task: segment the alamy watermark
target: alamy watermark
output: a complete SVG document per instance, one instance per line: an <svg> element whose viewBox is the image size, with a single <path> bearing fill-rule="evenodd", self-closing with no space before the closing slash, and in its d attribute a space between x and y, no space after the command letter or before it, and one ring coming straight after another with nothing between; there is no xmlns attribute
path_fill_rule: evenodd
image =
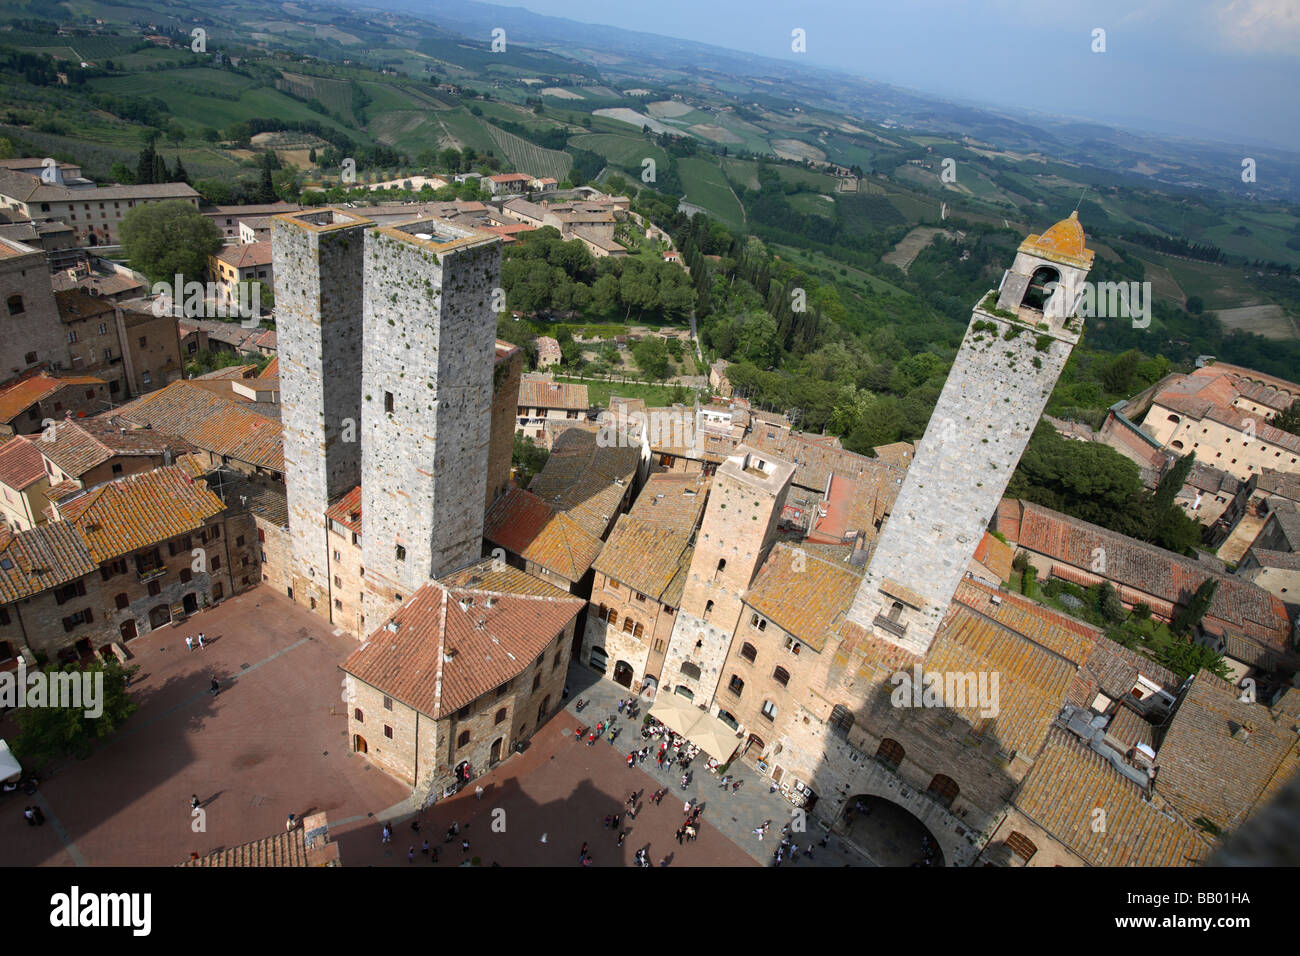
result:
<svg viewBox="0 0 1300 956"><path fill-rule="evenodd" d="M1065 295L1055 295L1060 285L1055 282L1046 283L1043 288L1048 297L1046 315L1063 320L1075 316L1082 318L1132 318L1134 328L1148 328L1151 320L1152 291L1150 282L1085 282L1078 284L1073 302L1067 302Z"/></svg>
<svg viewBox="0 0 1300 956"><path fill-rule="evenodd" d="M996 717L999 712L999 675L997 671L978 671L972 672L938 671L923 672L921 664L913 665L912 672L898 671L889 678L894 688L890 697L892 706L900 708L978 708L980 716L986 718Z"/></svg>
<svg viewBox="0 0 1300 956"><path fill-rule="evenodd" d="M104 671L60 671L48 672L41 670L29 672L24 659L20 658L15 671L0 672L0 708L22 708L41 707L82 709L86 718L97 719L102 715L104 699Z"/></svg>
<svg viewBox="0 0 1300 956"><path fill-rule="evenodd" d="M158 317L169 315L179 318L239 318L244 328L257 328L260 322L262 295L262 284L256 280L240 282L233 289L220 283L192 281L186 282L181 274L177 274L172 282L161 281L153 284L151 294L155 297L152 306L152 313Z"/></svg>

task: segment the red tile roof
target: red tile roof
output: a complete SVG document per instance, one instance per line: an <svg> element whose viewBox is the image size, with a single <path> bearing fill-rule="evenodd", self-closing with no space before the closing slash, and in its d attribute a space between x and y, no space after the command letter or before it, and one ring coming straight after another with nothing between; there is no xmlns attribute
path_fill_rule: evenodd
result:
<svg viewBox="0 0 1300 956"><path fill-rule="evenodd" d="M17 437L0 446L0 481L19 492L46 477L45 466L41 453L33 442L21 437Z"/></svg>
<svg viewBox="0 0 1300 956"><path fill-rule="evenodd" d="M104 380L93 376L74 376L58 377L44 373L38 373L17 381L0 389L0 422L9 422L32 406L68 386L105 386Z"/></svg>
<svg viewBox="0 0 1300 956"><path fill-rule="evenodd" d="M114 416L140 426L151 426L162 431L178 435L203 450L277 472L284 471L281 423L275 419L266 417L249 404L205 389L199 382L178 381L129 403L114 412Z"/></svg>
<svg viewBox="0 0 1300 956"><path fill-rule="evenodd" d="M76 527L63 522L55 522L17 533L0 528L0 604L5 604L78 579L96 570L97 565Z"/></svg>
<svg viewBox="0 0 1300 956"><path fill-rule="evenodd" d="M489 560L423 586L343 664L343 671L435 719L446 717L524 672L573 620L586 603L514 567L497 567Z"/></svg>
<svg viewBox="0 0 1300 956"><path fill-rule="evenodd" d="M362 500L361 487L359 484L330 505L326 512L327 519L335 521L353 533L361 534L362 528Z"/></svg>

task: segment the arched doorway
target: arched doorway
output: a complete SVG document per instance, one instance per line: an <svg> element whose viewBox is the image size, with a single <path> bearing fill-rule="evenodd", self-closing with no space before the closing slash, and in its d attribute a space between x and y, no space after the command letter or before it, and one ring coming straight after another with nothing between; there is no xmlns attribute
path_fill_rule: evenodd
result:
<svg viewBox="0 0 1300 956"><path fill-rule="evenodd" d="M192 592L186 594L183 599L182 605L186 614L189 615L196 613L198 609L196 595Z"/></svg>
<svg viewBox="0 0 1300 956"><path fill-rule="evenodd" d="M937 841L923 822L904 807L880 796L860 794L851 797L846 801L835 828L845 839L854 844L869 858L881 866L945 866L945 856Z"/></svg>
<svg viewBox="0 0 1300 956"><path fill-rule="evenodd" d="M500 761L503 742L503 738L498 737L491 745L489 760L489 765L494 765Z"/></svg>
<svg viewBox="0 0 1300 956"><path fill-rule="evenodd" d="M634 672L632 666L627 662L619 659L615 664L613 676L614 681L625 687L631 687Z"/></svg>
<svg viewBox="0 0 1300 956"><path fill-rule="evenodd" d="M119 628L120 634L123 640L129 640L135 638L138 634L136 622L134 619L123 621Z"/></svg>
<svg viewBox="0 0 1300 956"><path fill-rule="evenodd" d="M157 606L150 611L149 616L150 625L151 629L156 629L168 625L171 621L171 611L168 605L163 604Z"/></svg>
<svg viewBox="0 0 1300 956"><path fill-rule="evenodd" d="M607 666L607 655L605 649L601 646L595 646L591 649L590 658L590 667L604 676Z"/></svg>
<svg viewBox="0 0 1300 956"><path fill-rule="evenodd" d="M354 752L362 754L368 753L368 747L365 738L358 734L359 735L354 735L353 745L354 743Z"/></svg>

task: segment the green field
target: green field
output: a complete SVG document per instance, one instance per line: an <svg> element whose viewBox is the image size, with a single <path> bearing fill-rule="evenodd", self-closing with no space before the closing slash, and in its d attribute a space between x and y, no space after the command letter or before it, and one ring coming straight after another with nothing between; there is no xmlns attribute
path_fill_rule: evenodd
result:
<svg viewBox="0 0 1300 956"><path fill-rule="evenodd" d="M567 179L569 171L572 166L572 157L564 152L546 149L488 123L486 129L497 145L499 152L508 158L517 171L536 176L551 177L561 181Z"/></svg>
<svg viewBox="0 0 1300 956"><path fill-rule="evenodd" d="M626 398L639 398L651 406L665 406L672 403L676 386L662 386L580 379L557 376L556 381L583 384L587 386L590 405L608 408L611 394ZM687 388L688 399L693 390Z"/></svg>
<svg viewBox="0 0 1300 956"><path fill-rule="evenodd" d="M570 138L569 143L574 147L595 152L605 157L611 164L639 174L642 168L642 161L647 157L655 159L656 165L667 165L669 156L662 148L647 141L645 137L613 134L594 133L577 135Z"/></svg>
<svg viewBox="0 0 1300 956"><path fill-rule="evenodd" d="M714 160L693 157L677 160L677 169L686 192L685 200L708 210L725 224L740 226L745 220L743 209L727 182L721 169Z"/></svg>

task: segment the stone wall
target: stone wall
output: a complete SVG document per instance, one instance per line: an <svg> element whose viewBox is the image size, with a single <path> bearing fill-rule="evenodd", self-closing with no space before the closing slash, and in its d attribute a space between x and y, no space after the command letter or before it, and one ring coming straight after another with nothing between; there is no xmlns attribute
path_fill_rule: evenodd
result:
<svg viewBox="0 0 1300 956"><path fill-rule="evenodd" d="M423 582L476 561L482 545L483 510L464 503L485 501L491 428L496 315L491 306L492 291L500 285L500 240L426 221L408 228L445 238L440 244L391 227L369 231L365 238L364 336L366 344L362 378L363 554L367 588L366 618L379 621L396 600L395 595L410 596Z"/></svg>
<svg viewBox="0 0 1300 956"><path fill-rule="evenodd" d="M925 652L1016 467L1078 336L1062 328L1050 333L1012 323L977 309L928 425L850 611L850 619L919 655ZM896 599L904 605L898 624L907 630L900 634L876 626L877 615L887 616ZM890 581L903 585L910 596L881 591Z"/></svg>
<svg viewBox="0 0 1300 956"><path fill-rule="evenodd" d="M485 509L510 486L518 394L524 359L524 350L516 347L497 359L494 370L494 385L491 416L491 429Z"/></svg>
<svg viewBox="0 0 1300 956"><path fill-rule="evenodd" d="M6 246L6 252L13 250L17 254L0 257L0 311L5 325L5 334L0 340L0 383L36 364L69 365L68 347L53 293L45 255L42 251L19 243ZM35 352L35 361L28 361L28 354Z"/></svg>
<svg viewBox="0 0 1300 956"><path fill-rule="evenodd" d="M369 222L331 210L274 218L272 230L284 452L292 561L291 579L295 600L329 619L330 609L324 514L330 502L361 482L361 436L362 322L365 232Z"/></svg>

